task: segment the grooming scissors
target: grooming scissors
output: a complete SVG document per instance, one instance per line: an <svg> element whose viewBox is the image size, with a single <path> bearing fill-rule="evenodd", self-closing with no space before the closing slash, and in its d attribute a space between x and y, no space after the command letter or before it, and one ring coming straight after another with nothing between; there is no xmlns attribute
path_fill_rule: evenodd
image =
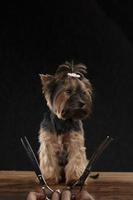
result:
<svg viewBox="0 0 133 200"><path fill-rule="evenodd" d="M41 172L38 161L29 142L27 138L26 139L26 135L24 138L21 138L21 142L31 162L34 169L34 171L39 181L39 183L44 194L46 195L47 193L48 191L50 195L51 194L54 192L51 188L50 188L46 182L46 181ZM48 200L50 199L46 196L46 199Z"/></svg>
<svg viewBox="0 0 133 200"><path fill-rule="evenodd" d="M90 175L92 168L103 152L107 147L113 140L113 138L108 136L106 138L100 145L92 155L85 169L79 179L70 187L68 187L70 190L75 188L76 186L80 186L80 190L82 189L86 179L87 179L88 175L91 178L95 179L98 178L99 174L98 173L95 175ZM42 174L40 169L39 164L35 155L27 138L25 137L20 139L24 148L25 149L28 156L33 166L35 172L39 181L41 188L45 195L47 194L47 192L48 190L50 197L54 191L54 190L51 189L46 182ZM46 200L50 200L49 199L46 195Z"/></svg>
<svg viewBox="0 0 133 200"><path fill-rule="evenodd" d="M100 145L92 155L84 171L80 177L71 187L72 190L75 186L80 186L80 190L82 189L86 179L87 179L88 175L89 176L94 179L98 178L99 174L98 173L95 175L90 175L91 171L92 168L103 152L107 147L113 140L113 138L108 136L106 138Z"/></svg>

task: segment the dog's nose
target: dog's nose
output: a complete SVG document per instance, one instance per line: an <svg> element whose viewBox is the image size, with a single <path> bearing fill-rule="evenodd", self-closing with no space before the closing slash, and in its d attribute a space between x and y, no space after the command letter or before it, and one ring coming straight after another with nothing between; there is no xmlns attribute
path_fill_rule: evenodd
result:
<svg viewBox="0 0 133 200"><path fill-rule="evenodd" d="M85 104L85 103L80 101L79 104L80 107L82 108Z"/></svg>

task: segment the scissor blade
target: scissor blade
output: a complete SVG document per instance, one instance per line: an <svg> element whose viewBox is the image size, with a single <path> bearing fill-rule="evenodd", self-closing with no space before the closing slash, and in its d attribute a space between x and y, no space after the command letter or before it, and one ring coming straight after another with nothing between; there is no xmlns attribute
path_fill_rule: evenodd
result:
<svg viewBox="0 0 133 200"><path fill-rule="evenodd" d="M31 146L27 138L25 137L23 138L21 138L21 142L30 160L36 174L39 180L40 185L43 187L45 186L48 187L48 186L44 178L41 173L41 171L39 165L39 164L35 155L32 148L31 147Z"/></svg>
<svg viewBox="0 0 133 200"><path fill-rule="evenodd" d="M108 135L106 138L96 150L91 157L90 160L87 165L84 171L80 177L72 186L72 188L73 188L78 185L82 186L80 187L82 188L84 184L85 181L91 172L91 170L94 165L100 156L103 152L113 139L114 138L110 138Z"/></svg>

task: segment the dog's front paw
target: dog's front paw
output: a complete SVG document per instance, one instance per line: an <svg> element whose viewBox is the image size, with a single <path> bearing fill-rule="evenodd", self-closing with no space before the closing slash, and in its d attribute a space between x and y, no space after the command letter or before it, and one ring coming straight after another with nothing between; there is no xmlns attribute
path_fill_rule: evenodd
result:
<svg viewBox="0 0 133 200"><path fill-rule="evenodd" d="M53 168L55 167L47 166L48 167L44 166L46 167L41 170L41 171L44 177L49 185L54 185L59 183L59 177L60 179L59 175L59 172L58 171Z"/></svg>
<svg viewBox="0 0 133 200"><path fill-rule="evenodd" d="M78 173L78 171L74 170L70 169L72 170L66 170L66 184L70 186L74 184L79 178L81 174L82 173Z"/></svg>
<svg viewBox="0 0 133 200"><path fill-rule="evenodd" d="M72 186L75 182L76 184L77 179L69 179L71 180L67 180L66 183L67 186Z"/></svg>
<svg viewBox="0 0 133 200"><path fill-rule="evenodd" d="M66 183L67 185L71 185L77 181L79 179L83 172L85 168L86 163L84 162L77 162L76 158L75 160L72 161L74 162L70 162L66 165L65 169L65 173Z"/></svg>
<svg viewBox="0 0 133 200"><path fill-rule="evenodd" d="M59 183L58 179L56 177L53 177L46 179L47 184L50 185L55 185Z"/></svg>

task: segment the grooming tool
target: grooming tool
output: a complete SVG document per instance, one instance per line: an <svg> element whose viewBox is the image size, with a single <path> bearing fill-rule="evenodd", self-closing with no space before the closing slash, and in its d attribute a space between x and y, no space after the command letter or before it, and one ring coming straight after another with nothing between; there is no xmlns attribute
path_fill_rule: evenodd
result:
<svg viewBox="0 0 133 200"><path fill-rule="evenodd" d="M72 190L75 186L80 186L80 188L81 190L83 186L85 181L90 174L92 169L92 168L103 152L107 147L113 140L113 138L108 136L106 138L100 145L93 154L90 159L84 171L80 177L71 187ZM98 174L90 176L92 178L96 178L100 175Z"/></svg>
<svg viewBox="0 0 133 200"><path fill-rule="evenodd" d="M45 193L49 192L49 194L53 193L53 190L49 187L44 178L41 172L38 161L29 142L27 138L26 139L26 135L24 138L21 138L21 142L31 162L35 173L36 174L39 181L39 183L41 187L41 188L45 195L47 194ZM47 200L49 199L46 195L46 198Z"/></svg>

